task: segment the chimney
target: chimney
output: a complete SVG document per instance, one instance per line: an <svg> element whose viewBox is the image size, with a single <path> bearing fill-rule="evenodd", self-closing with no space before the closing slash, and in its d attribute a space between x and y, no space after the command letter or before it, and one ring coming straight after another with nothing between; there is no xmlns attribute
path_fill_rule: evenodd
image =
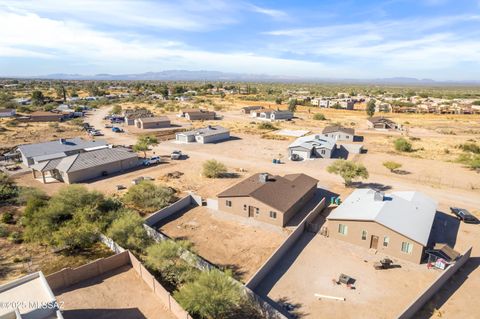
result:
<svg viewBox="0 0 480 319"><path fill-rule="evenodd" d="M383 192L375 191L374 196L374 201L383 201L384 199L384 194Z"/></svg>
<svg viewBox="0 0 480 319"><path fill-rule="evenodd" d="M268 173L260 173L259 176L259 181L260 183L264 183L268 182L269 178Z"/></svg>

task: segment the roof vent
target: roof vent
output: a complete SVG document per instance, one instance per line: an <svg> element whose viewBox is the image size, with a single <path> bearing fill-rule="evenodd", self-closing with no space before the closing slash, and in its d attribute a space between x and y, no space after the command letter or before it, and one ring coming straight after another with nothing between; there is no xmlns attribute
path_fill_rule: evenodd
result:
<svg viewBox="0 0 480 319"><path fill-rule="evenodd" d="M60 144L65 144L66 143L66 139L60 138L59 141Z"/></svg>
<svg viewBox="0 0 480 319"><path fill-rule="evenodd" d="M260 183L264 183L268 182L269 178L268 173L260 173L259 176L259 181Z"/></svg>
<svg viewBox="0 0 480 319"><path fill-rule="evenodd" d="M385 193L376 191L374 194L374 201L383 201L384 199L384 194Z"/></svg>

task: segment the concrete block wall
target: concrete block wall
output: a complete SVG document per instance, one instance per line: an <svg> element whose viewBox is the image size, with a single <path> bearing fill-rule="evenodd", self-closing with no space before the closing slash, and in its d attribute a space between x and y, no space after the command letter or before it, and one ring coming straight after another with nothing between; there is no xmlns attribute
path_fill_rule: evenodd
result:
<svg viewBox="0 0 480 319"><path fill-rule="evenodd" d="M321 212L325 206L325 198L323 198L321 202L314 207L300 223L297 227L277 249L255 274L247 281L246 285L249 289L254 290L258 285L271 271L276 265L285 255L296 243L302 235L306 229L306 224L313 221Z"/></svg>
<svg viewBox="0 0 480 319"><path fill-rule="evenodd" d="M194 195L193 196L189 194L174 203L152 214L147 218L145 220L145 225L152 226L160 222L160 221L193 204L197 205L198 196ZM200 198L200 206L201 204L201 196Z"/></svg>
<svg viewBox="0 0 480 319"><path fill-rule="evenodd" d="M415 318L415 314L433 297L452 276L469 260L472 250L472 246L463 253L463 254L455 263L442 272L440 276L428 287L408 306L406 307L398 317L400 319L404 319Z"/></svg>

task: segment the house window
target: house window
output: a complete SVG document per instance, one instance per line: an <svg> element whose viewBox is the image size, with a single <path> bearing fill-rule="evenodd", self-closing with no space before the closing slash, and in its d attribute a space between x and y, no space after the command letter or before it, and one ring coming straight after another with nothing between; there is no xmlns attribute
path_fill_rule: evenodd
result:
<svg viewBox="0 0 480 319"><path fill-rule="evenodd" d="M277 213L273 211L270 211L270 217L274 219L278 218L277 217Z"/></svg>
<svg viewBox="0 0 480 319"><path fill-rule="evenodd" d="M259 214L260 212L259 208L256 208L256 214Z"/></svg>
<svg viewBox="0 0 480 319"><path fill-rule="evenodd" d="M228 207L232 207L232 202L230 200L226 200L226 206Z"/></svg>
<svg viewBox="0 0 480 319"><path fill-rule="evenodd" d="M322 156L323 155L325 155L325 150L323 148L321 151Z"/></svg>
<svg viewBox="0 0 480 319"><path fill-rule="evenodd" d="M247 206L245 203L243 206L243 210L247 211L245 210L247 210Z"/></svg>
<svg viewBox="0 0 480 319"><path fill-rule="evenodd" d="M348 227L347 225L339 224L338 232L343 235L347 235L348 233Z"/></svg>
<svg viewBox="0 0 480 319"><path fill-rule="evenodd" d="M383 245L384 247L388 247L389 243L389 237L387 236L385 236L383 241Z"/></svg>
<svg viewBox="0 0 480 319"><path fill-rule="evenodd" d="M363 230L362 233L362 237L361 238L362 240L366 240L367 236L367 231Z"/></svg>
<svg viewBox="0 0 480 319"><path fill-rule="evenodd" d="M405 253L411 254L413 249L413 245L411 243L407 242L402 242L402 244L401 251Z"/></svg>

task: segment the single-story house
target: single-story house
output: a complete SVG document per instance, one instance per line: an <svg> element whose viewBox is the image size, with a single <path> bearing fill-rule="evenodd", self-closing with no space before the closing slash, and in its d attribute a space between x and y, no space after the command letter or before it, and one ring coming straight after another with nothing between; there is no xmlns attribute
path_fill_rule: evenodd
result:
<svg viewBox="0 0 480 319"><path fill-rule="evenodd" d="M141 118L153 117L153 116L152 112L144 108L138 108L134 109L127 109L123 111L123 115L125 120L126 125L133 125L135 124L135 120Z"/></svg>
<svg viewBox="0 0 480 319"><path fill-rule="evenodd" d="M263 106L245 106L247 107L242 107L241 111L245 114L249 114L253 111L265 109L264 108Z"/></svg>
<svg viewBox="0 0 480 319"><path fill-rule="evenodd" d="M216 116L216 112L200 109L192 109L194 110L189 110L185 112L184 113L184 117L188 120L192 121L199 120L214 120Z"/></svg>
<svg viewBox="0 0 480 319"><path fill-rule="evenodd" d="M347 128L340 126L328 126L323 129L322 134L325 136L337 141L352 141L354 140L355 132L353 128Z"/></svg>
<svg viewBox="0 0 480 319"><path fill-rule="evenodd" d="M37 111L22 117L18 119L22 121L37 122L58 122L62 120L63 120L64 116L63 114L50 112Z"/></svg>
<svg viewBox="0 0 480 319"><path fill-rule="evenodd" d="M108 147L106 140L98 140L90 141L79 138L73 138L71 139L61 139L54 141L39 143L21 145L16 148L21 155L23 164L28 167L33 164L52 159L54 159L68 156L82 152Z"/></svg>
<svg viewBox="0 0 480 319"><path fill-rule="evenodd" d="M335 140L318 134L314 134L298 138L294 142L289 145L288 150L290 159L294 153L304 160L314 158L331 158L333 152L336 148Z"/></svg>
<svg viewBox="0 0 480 319"><path fill-rule="evenodd" d="M218 194L218 207L221 211L248 218L253 218L260 221L283 227L304 206L312 199L316 192L318 180L304 174L291 174L283 176L273 176L267 173L261 173L252 175L239 183Z"/></svg>
<svg viewBox="0 0 480 319"><path fill-rule="evenodd" d="M16 279L0 286L0 298L2 305L0 308L0 318L5 319L27 318L42 319L59 319L63 318L58 305L56 298L47 282L42 272L35 272Z"/></svg>
<svg viewBox="0 0 480 319"><path fill-rule="evenodd" d="M166 128L171 126L171 122L169 118L165 116L160 116L162 117L153 117L139 118L134 120L134 123L137 128L144 129Z"/></svg>
<svg viewBox="0 0 480 319"><path fill-rule="evenodd" d="M46 177L49 176L55 179L69 184L76 183L128 170L137 167L140 162L136 153L126 151L122 149L107 148L80 153L61 158L53 159L35 164L31 166L33 177L36 178L37 171L41 174L43 183L46 183Z"/></svg>
<svg viewBox="0 0 480 319"><path fill-rule="evenodd" d="M369 128L387 130L397 130L401 129L401 125L400 125L389 119L382 116L377 116L379 117L372 117L367 120L367 125Z"/></svg>
<svg viewBox="0 0 480 319"><path fill-rule="evenodd" d="M0 109L0 117L12 117L16 115L16 110L14 109Z"/></svg>
<svg viewBox="0 0 480 319"><path fill-rule="evenodd" d="M230 131L222 126L207 126L207 127L185 132L176 133L176 141L184 143L194 143L194 142L203 144L216 142L230 139Z"/></svg>
<svg viewBox="0 0 480 319"><path fill-rule="evenodd" d="M425 248L428 244L431 231L436 212L437 203L432 199L419 192L413 191L399 191L386 194L370 189L357 189L350 195L327 217L327 226L329 237L339 239L369 249L374 249L384 254L417 263L421 263L423 259Z"/></svg>
<svg viewBox="0 0 480 319"><path fill-rule="evenodd" d="M291 120L293 117L293 113L287 110L281 110L265 109L261 109L259 110L255 110L250 113L252 117L264 120L272 121L279 120Z"/></svg>

